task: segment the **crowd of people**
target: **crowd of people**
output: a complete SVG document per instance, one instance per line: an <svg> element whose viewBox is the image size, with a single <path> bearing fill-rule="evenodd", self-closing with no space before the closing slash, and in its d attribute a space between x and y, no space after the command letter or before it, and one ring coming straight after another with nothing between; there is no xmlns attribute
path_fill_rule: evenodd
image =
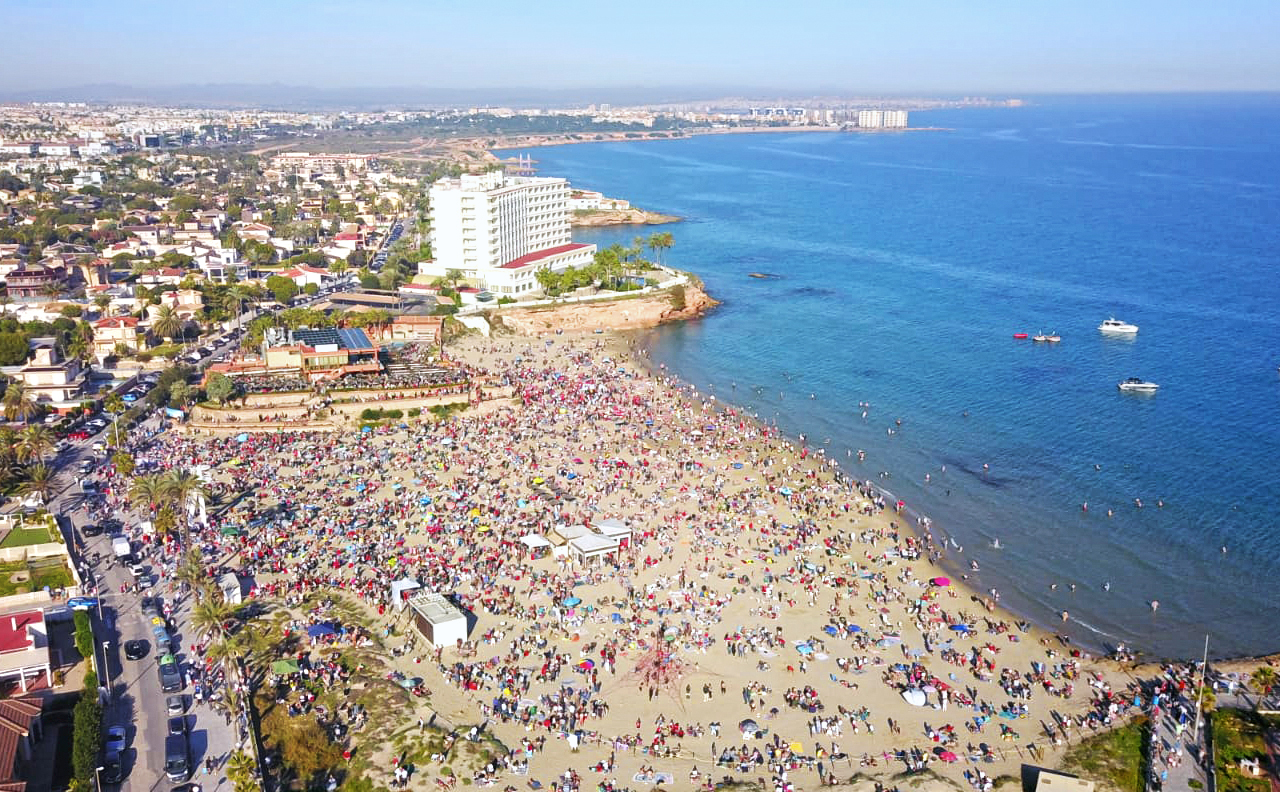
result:
<svg viewBox="0 0 1280 792"><path fill-rule="evenodd" d="M982 742L982 727L998 721L1007 744L1031 741L1011 726L1048 721L1068 739L1124 716L1131 690L1111 691L1110 667L996 613L970 614L956 586L936 583L944 550L922 525L916 534L874 485L842 474L830 460L780 436L776 430L711 399L597 341L476 341L466 371L515 394L515 404L370 431L249 433L234 439L168 432L132 440L134 458L146 468L203 470L213 491L209 507L194 518L193 536L210 561L211 575L232 568L254 583L250 596L297 602L318 592L357 603L389 629L335 640L381 642L389 663L427 676L435 708L445 699L469 711L513 747L533 734L584 773L596 772L612 787L620 750L634 763L712 763L732 773L772 777L776 789L790 788L797 773L833 780L837 758L847 769L856 754L907 770L956 760L996 764L1012 758ZM447 595L478 622L466 646L417 647L403 599L392 596L392 583L406 580ZM556 526L597 525L607 517L627 522L631 535L607 556L583 564L564 553ZM741 745L718 743L721 717L767 725L743 730ZM159 558L175 563L173 543L148 536ZM530 534L552 540L548 557L519 540ZM306 669L324 668L316 645L298 657ZM477 781L497 783L510 764L499 761ZM847 753L828 741L839 735L860 745ZM116 508L128 483L117 478L110 483ZM577 789L577 770L556 785ZM736 704L725 681L744 693Z"/></svg>

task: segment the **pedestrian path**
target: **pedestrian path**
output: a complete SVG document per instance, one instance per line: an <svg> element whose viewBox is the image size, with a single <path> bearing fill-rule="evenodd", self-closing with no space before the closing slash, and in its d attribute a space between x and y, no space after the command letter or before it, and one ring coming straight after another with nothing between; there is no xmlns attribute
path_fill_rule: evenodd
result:
<svg viewBox="0 0 1280 792"><path fill-rule="evenodd" d="M1206 751L1205 732L1208 725L1202 720L1197 735L1195 706L1187 696L1181 695L1170 701L1167 694L1159 697L1153 706L1150 763L1147 785L1148 792L1186 792L1209 789L1206 767Z"/></svg>

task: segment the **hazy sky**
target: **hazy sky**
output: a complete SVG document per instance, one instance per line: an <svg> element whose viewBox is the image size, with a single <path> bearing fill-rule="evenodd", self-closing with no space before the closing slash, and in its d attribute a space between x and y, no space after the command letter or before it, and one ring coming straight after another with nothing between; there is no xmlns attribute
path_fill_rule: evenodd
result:
<svg viewBox="0 0 1280 792"><path fill-rule="evenodd" d="M661 0L580 2L576 0L222 0L212 3L134 0L0 0L6 42L0 90L21 90L111 82L143 86L189 83L271 83L337 87L399 85L456 88L510 86L567 87L719 85L804 92L881 93L1016 93L1157 90L1280 90L1280 0L799 0Z"/></svg>

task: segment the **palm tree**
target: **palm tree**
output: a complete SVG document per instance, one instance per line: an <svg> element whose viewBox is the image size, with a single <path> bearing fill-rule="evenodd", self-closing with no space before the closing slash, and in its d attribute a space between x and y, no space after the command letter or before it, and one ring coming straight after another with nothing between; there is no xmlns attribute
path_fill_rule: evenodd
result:
<svg viewBox="0 0 1280 792"><path fill-rule="evenodd" d="M152 324L152 331L165 338L171 343L182 331L183 323L174 306L162 305L157 310L156 317Z"/></svg>
<svg viewBox="0 0 1280 792"><path fill-rule="evenodd" d="M257 764L253 757L241 749L232 754L228 759L226 765L227 778L233 783L234 792L252 792L260 788L257 779Z"/></svg>
<svg viewBox="0 0 1280 792"><path fill-rule="evenodd" d="M136 506L144 506L153 513L167 500L169 490L163 474L144 474L134 478L128 491L128 498Z"/></svg>
<svg viewBox="0 0 1280 792"><path fill-rule="evenodd" d="M17 380L10 380L5 391L3 400L5 418L10 421L17 420L25 421L38 414L40 410L38 406L26 391L25 384Z"/></svg>
<svg viewBox="0 0 1280 792"><path fill-rule="evenodd" d="M1264 665L1257 668L1250 677L1250 681L1259 692L1265 695L1277 684L1277 672L1272 666Z"/></svg>
<svg viewBox="0 0 1280 792"><path fill-rule="evenodd" d="M670 248L674 245L674 238L671 232L658 232L649 236L647 244L650 250L654 252L657 261L660 267L662 263L662 252Z"/></svg>
<svg viewBox="0 0 1280 792"><path fill-rule="evenodd" d="M119 416L125 412L127 407L122 398L118 393L112 393L103 400L103 408L112 415L114 436L115 436L115 445L119 447L118 422Z"/></svg>
<svg viewBox="0 0 1280 792"><path fill-rule="evenodd" d="M218 599L207 597L196 603L191 613L191 623L200 635L210 637L211 643L221 643L226 642L230 634L227 623L232 619L233 613L232 607Z"/></svg>
<svg viewBox="0 0 1280 792"><path fill-rule="evenodd" d="M56 445L53 433L45 426L37 424L26 426L20 433L17 445L19 458L25 462L38 462L43 463L45 457L53 451Z"/></svg>
<svg viewBox="0 0 1280 792"><path fill-rule="evenodd" d="M207 501L210 496L208 487L198 476L182 470L171 470L165 476L165 484L166 492L179 514L185 544L189 545L189 532L188 506L189 502L200 499Z"/></svg>
<svg viewBox="0 0 1280 792"><path fill-rule="evenodd" d="M212 586L201 551L197 548L191 548L184 555L177 568L175 576L179 581L188 585L195 591L198 599L203 599Z"/></svg>
<svg viewBox="0 0 1280 792"><path fill-rule="evenodd" d="M111 303L112 299L110 295L104 294L98 294L92 299L99 312L102 316L106 315L107 310Z"/></svg>
<svg viewBox="0 0 1280 792"><path fill-rule="evenodd" d="M56 470L42 463L27 466L24 480L19 487L19 491L24 495L39 494L43 502L47 503L53 488Z"/></svg>

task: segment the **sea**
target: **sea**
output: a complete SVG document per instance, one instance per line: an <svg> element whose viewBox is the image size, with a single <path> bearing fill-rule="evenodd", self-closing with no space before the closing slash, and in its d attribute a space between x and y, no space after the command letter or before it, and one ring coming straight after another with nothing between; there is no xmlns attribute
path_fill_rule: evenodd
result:
<svg viewBox="0 0 1280 792"><path fill-rule="evenodd" d="M533 157L538 171L685 220L668 226L575 230L575 239L607 246L664 229L675 237L663 263L697 274L721 305L702 320L659 328L643 337L653 359L700 393L749 412L834 459L845 473L876 483L928 519L948 544L950 568L1015 612L1098 649L1124 644L1152 658L1195 657L1234 657L1280 652L1280 125L1280 94L1032 97L1021 107L974 107L911 112L909 131L724 134L657 141L610 142L504 151ZM1141 327L1134 338L1108 337L1097 326L1111 316ZM1159 383L1156 395L1130 395L1116 386L1130 376ZM1016 333L1061 335L1056 345L1015 339Z"/></svg>

